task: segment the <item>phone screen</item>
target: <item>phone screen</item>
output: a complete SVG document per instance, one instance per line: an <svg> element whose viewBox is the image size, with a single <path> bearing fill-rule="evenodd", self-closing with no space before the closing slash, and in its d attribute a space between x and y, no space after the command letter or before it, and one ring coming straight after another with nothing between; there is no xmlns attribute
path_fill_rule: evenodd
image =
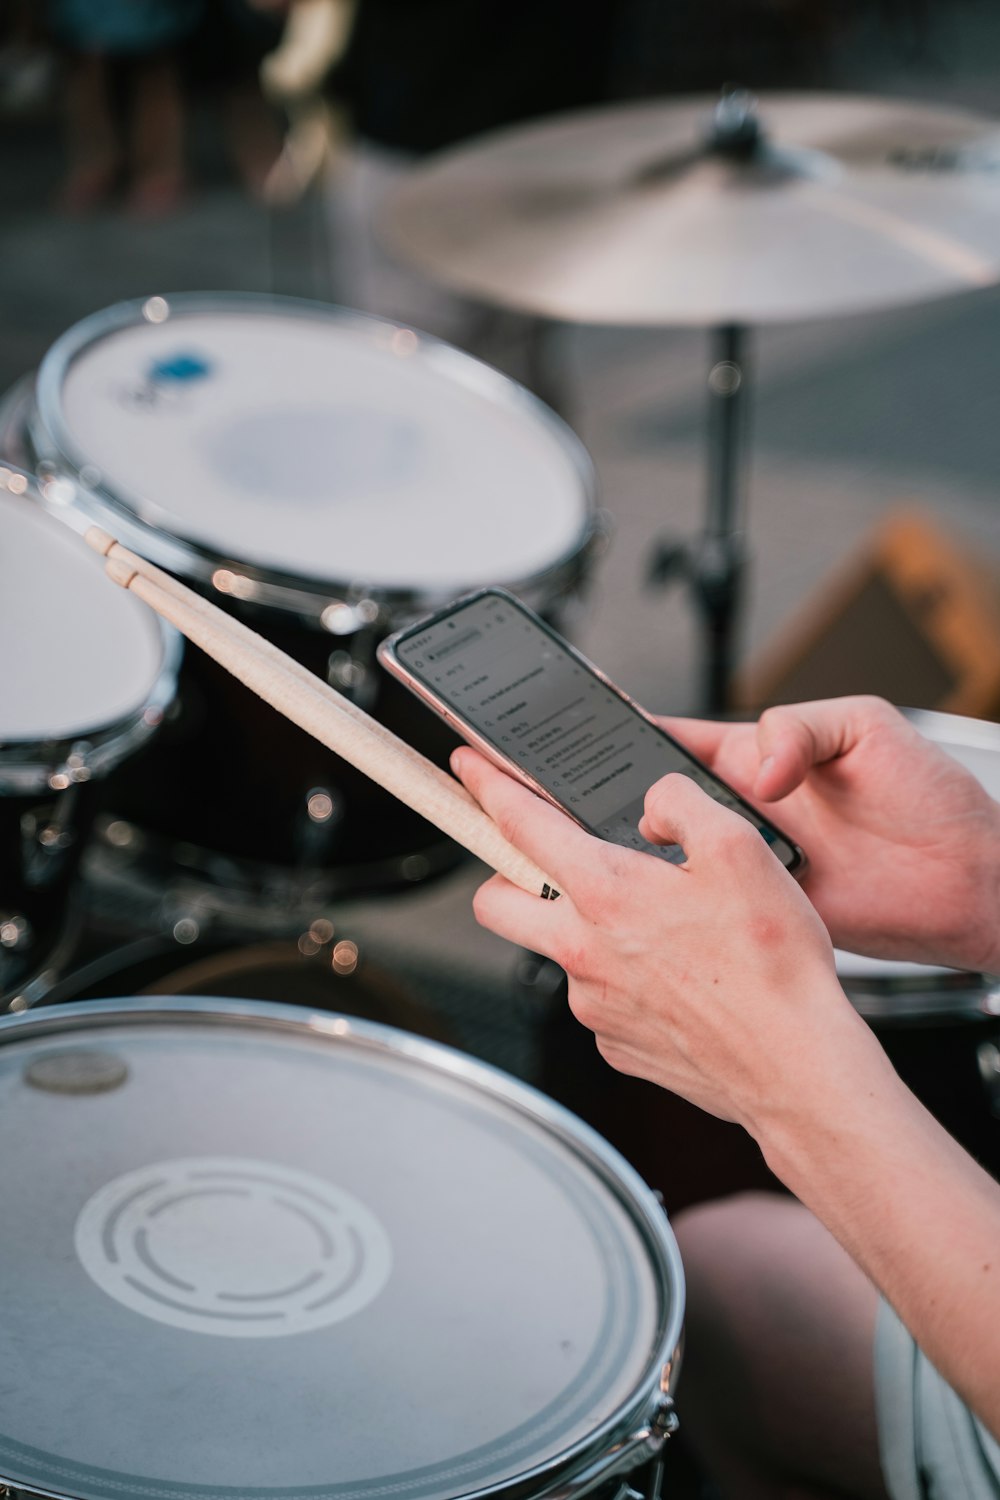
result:
<svg viewBox="0 0 1000 1500"><path fill-rule="evenodd" d="M564 807L590 831L606 839L678 863L686 858L680 846L652 846L637 831L646 791L665 774L678 771L691 777L712 797L753 822L785 866L794 870L802 854L785 836L608 685L546 625L509 595L487 592L475 596L395 639L395 654L411 675Z"/></svg>

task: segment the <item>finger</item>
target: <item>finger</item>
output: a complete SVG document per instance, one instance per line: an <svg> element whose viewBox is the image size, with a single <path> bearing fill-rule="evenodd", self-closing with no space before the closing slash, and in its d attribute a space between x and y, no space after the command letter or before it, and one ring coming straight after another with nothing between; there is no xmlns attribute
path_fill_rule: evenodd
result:
<svg viewBox="0 0 1000 1500"><path fill-rule="evenodd" d="M498 826L507 839L546 870L562 891L571 890L581 873L599 868L605 846L575 823L568 815L550 804L492 765L483 755L462 746L451 756L451 765L454 772Z"/></svg>
<svg viewBox="0 0 1000 1500"><path fill-rule="evenodd" d="M734 726L722 722L691 719L674 716L657 716L656 723L661 727L683 747L687 749L709 766L713 766L726 741L730 736Z"/></svg>
<svg viewBox="0 0 1000 1500"><path fill-rule="evenodd" d="M689 863L701 852L716 848L722 840L743 840L745 831L754 832L751 824L734 812L718 803L698 786L692 778L680 773L673 773L656 782L646 795L644 815L639 824L639 833L651 842L663 845L677 843L683 847Z"/></svg>
<svg viewBox="0 0 1000 1500"><path fill-rule="evenodd" d="M803 781L811 768L844 756L877 725L884 725L897 716L897 711L883 700L868 696L852 696L776 707L765 711L758 722L757 737L761 760L753 788L753 795L763 801L773 801L785 796Z"/></svg>
<svg viewBox="0 0 1000 1500"><path fill-rule="evenodd" d="M685 749L720 776L743 795L750 795L759 766L759 754L756 741L755 725L750 723L727 723L671 717L662 717L656 721Z"/></svg>
<svg viewBox="0 0 1000 1500"><path fill-rule="evenodd" d="M533 952L541 954L558 962L557 951L562 952L566 928L571 919L572 905L565 893L557 903L541 903L502 876L496 875L483 884L476 892L473 903L476 920L483 926L497 935Z"/></svg>

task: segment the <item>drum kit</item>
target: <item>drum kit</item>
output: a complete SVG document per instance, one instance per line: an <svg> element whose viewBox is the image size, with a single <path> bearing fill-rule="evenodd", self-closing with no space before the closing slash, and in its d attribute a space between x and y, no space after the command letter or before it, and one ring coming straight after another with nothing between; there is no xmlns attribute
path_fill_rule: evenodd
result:
<svg viewBox="0 0 1000 1500"><path fill-rule="evenodd" d="M206 932L285 943L304 956L328 941L331 910L351 893L395 891L449 870L458 855L435 831L288 725L101 576L99 562L68 530L96 523L243 620L440 762L451 741L376 670L375 646L400 623L476 584L503 583L563 628L584 594L603 536L592 462L571 430L530 393L473 358L404 325L291 298L187 295L118 305L72 327L0 406L0 611L9 648L0 712L0 1007L16 1013L0 1020L0 1122L34 1149L7 1152L0 1271L6 1331L0 1481L11 1495L310 1496L529 1497L659 1494L659 1451L672 1427L685 1286L677 1250L660 1205L622 1155L550 1099L462 1055L398 1029L289 1005L188 998L196 979L156 998L74 1000L72 965L81 926L190 944ZM387 231L407 257L462 292L553 319L714 328L708 517L701 537L660 548L658 569L689 580L707 625L709 699L717 700L729 670L744 553L737 479L751 325L886 307L1000 279L1000 139L982 118L873 100L728 94L714 113L701 101L620 107L503 133L420 167L394 201ZM986 977L855 964L842 957L845 989L871 1023L968 1036L984 1115L1000 1113L999 995ZM1000 790L1000 731L933 715L918 726Z"/></svg>

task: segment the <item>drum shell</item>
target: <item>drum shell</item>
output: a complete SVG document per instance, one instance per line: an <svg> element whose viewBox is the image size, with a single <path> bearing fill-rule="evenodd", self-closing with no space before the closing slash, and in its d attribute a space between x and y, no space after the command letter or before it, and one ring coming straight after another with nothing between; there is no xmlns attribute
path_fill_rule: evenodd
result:
<svg viewBox="0 0 1000 1500"><path fill-rule="evenodd" d="M80 863L95 816L99 789L94 783L82 783L57 791L29 793L0 788L0 847L5 851L0 866L0 933L7 928L6 940L0 935L0 1008L5 1008L59 961L62 944L71 941L75 924L70 909Z"/></svg>
<svg viewBox="0 0 1000 1500"><path fill-rule="evenodd" d="M19 676L2 704L0 763L0 1005L16 1009L33 1002L54 979L73 943L78 922L79 869L107 788L107 776L152 738L174 693L180 646L178 635L128 597L110 589L94 559L46 509L29 475L5 467L0 488L0 525L6 545L3 601L6 629L20 633Z"/></svg>

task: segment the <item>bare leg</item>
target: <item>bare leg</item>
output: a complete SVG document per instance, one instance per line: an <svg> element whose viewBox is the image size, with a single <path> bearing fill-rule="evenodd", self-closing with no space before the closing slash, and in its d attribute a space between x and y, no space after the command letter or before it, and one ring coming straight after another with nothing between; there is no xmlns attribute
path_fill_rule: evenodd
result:
<svg viewBox="0 0 1000 1500"><path fill-rule="evenodd" d="M682 1427L724 1496L737 1500L805 1500L809 1497L848 1497L852 1500L887 1500L878 1458L872 1370L876 1294L867 1279L818 1221L796 1201L776 1194L744 1194L684 1211L674 1223L689 1283L686 1349L677 1398Z"/></svg>
<svg viewBox="0 0 1000 1500"><path fill-rule="evenodd" d="M60 194L60 205L69 212L84 212L98 205L113 189L120 162L120 153L112 110L106 61L101 55L79 54L72 60L66 87L66 114L69 173Z"/></svg>
<svg viewBox="0 0 1000 1500"><path fill-rule="evenodd" d="M180 84L173 58L168 54L160 54L135 62L130 104L132 113L131 144L134 184L129 204L135 212L153 217L169 212L177 205L183 191L184 179L183 146L184 116Z"/></svg>

